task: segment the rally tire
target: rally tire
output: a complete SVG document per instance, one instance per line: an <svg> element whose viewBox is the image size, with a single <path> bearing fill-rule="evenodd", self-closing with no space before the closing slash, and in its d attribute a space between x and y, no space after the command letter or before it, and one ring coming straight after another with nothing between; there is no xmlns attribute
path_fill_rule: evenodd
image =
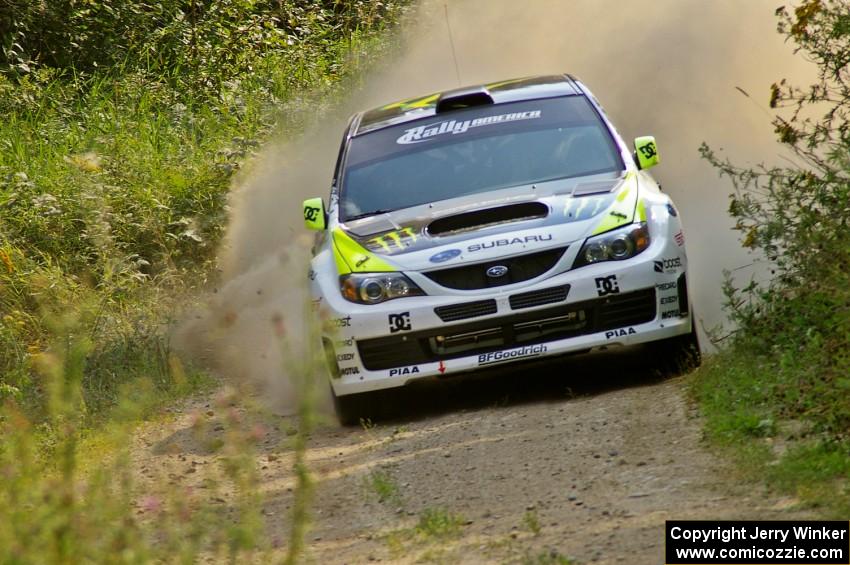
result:
<svg viewBox="0 0 850 565"><path fill-rule="evenodd" d="M653 343L652 347L658 370L665 376L677 376L685 374L695 369L701 365L701 352L696 327L692 326L692 331L687 334L661 340Z"/></svg>
<svg viewBox="0 0 850 565"><path fill-rule="evenodd" d="M378 415L377 410L376 393L362 393L338 396L332 392L333 404L337 418L341 425L348 426L364 425L369 422Z"/></svg>

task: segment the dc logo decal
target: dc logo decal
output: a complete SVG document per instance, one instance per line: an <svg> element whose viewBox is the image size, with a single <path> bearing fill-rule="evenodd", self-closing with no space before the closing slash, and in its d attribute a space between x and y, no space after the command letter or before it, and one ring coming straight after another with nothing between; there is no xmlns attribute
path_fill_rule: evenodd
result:
<svg viewBox="0 0 850 565"><path fill-rule="evenodd" d="M316 221L318 217L318 214L320 210L318 207L305 207L304 212L304 216L305 220L310 221Z"/></svg>
<svg viewBox="0 0 850 565"><path fill-rule="evenodd" d="M403 331L411 331L410 315L409 311L398 314L389 314L388 318L390 333L395 333Z"/></svg>
<svg viewBox="0 0 850 565"><path fill-rule="evenodd" d="M639 148L644 157L648 159L653 157L657 155L657 149L655 143L649 143L649 144L642 146Z"/></svg>
<svg viewBox="0 0 850 565"><path fill-rule="evenodd" d="M654 271L658 273L663 273L664 271L664 266L663 261L654 261Z"/></svg>
<svg viewBox="0 0 850 565"><path fill-rule="evenodd" d="M597 291L599 296L605 296L609 294L617 294L620 292L616 275L612 275L607 277L597 278L595 280Z"/></svg>

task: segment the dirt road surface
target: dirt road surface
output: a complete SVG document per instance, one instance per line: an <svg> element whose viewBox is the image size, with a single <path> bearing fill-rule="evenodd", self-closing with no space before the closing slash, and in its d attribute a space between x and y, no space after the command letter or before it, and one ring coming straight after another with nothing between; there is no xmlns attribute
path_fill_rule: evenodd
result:
<svg viewBox="0 0 850 565"><path fill-rule="evenodd" d="M686 377L664 380L653 375L646 350L635 350L614 354L572 357L547 365L525 365L486 375L425 383L391 396L395 416L369 427L343 428L327 423L310 436L308 458L316 485L305 561L319 563L418 562L473 563L663 563L665 519L781 519L800 516L791 499L779 499L755 485L741 482L729 466L706 449L701 439L701 423L685 396ZM203 399L181 411L172 422L148 425L137 437L134 453L143 483L165 472L173 483L201 488L220 457L210 440L224 433L223 409ZM266 415L257 449L264 516L273 554L284 554L295 482L292 470L291 419ZM216 494L222 512L236 514L227 495ZM198 417L210 424L197 434Z"/></svg>

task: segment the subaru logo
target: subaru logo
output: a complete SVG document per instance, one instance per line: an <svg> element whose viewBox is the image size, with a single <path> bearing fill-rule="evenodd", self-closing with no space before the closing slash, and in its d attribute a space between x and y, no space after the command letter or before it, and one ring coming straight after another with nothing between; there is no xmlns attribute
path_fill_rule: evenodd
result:
<svg viewBox="0 0 850 565"><path fill-rule="evenodd" d="M439 263L444 262L456 257L461 254L461 249L449 249L436 254L430 257L430 261L434 263Z"/></svg>
<svg viewBox="0 0 850 565"><path fill-rule="evenodd" d="M499 278L507 274L508 270L508 267L501 265L497 265L491 267L486 270L486 275L491 278Z"/></svg>

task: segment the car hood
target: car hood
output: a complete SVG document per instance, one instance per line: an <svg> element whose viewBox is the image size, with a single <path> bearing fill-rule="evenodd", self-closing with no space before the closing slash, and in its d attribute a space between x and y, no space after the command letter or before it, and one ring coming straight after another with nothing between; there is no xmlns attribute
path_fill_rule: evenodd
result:
<svg viewBox="0 0 850 565"><path fill-rule="evenodd" d="M420 271L567 246L593 235L634 221L640 199L637 175L630 172L622 175L606 174L527 185L477 194L405 209L338 224L337 229L341 230L369 252L396 269L406 271Z"/></svg>

